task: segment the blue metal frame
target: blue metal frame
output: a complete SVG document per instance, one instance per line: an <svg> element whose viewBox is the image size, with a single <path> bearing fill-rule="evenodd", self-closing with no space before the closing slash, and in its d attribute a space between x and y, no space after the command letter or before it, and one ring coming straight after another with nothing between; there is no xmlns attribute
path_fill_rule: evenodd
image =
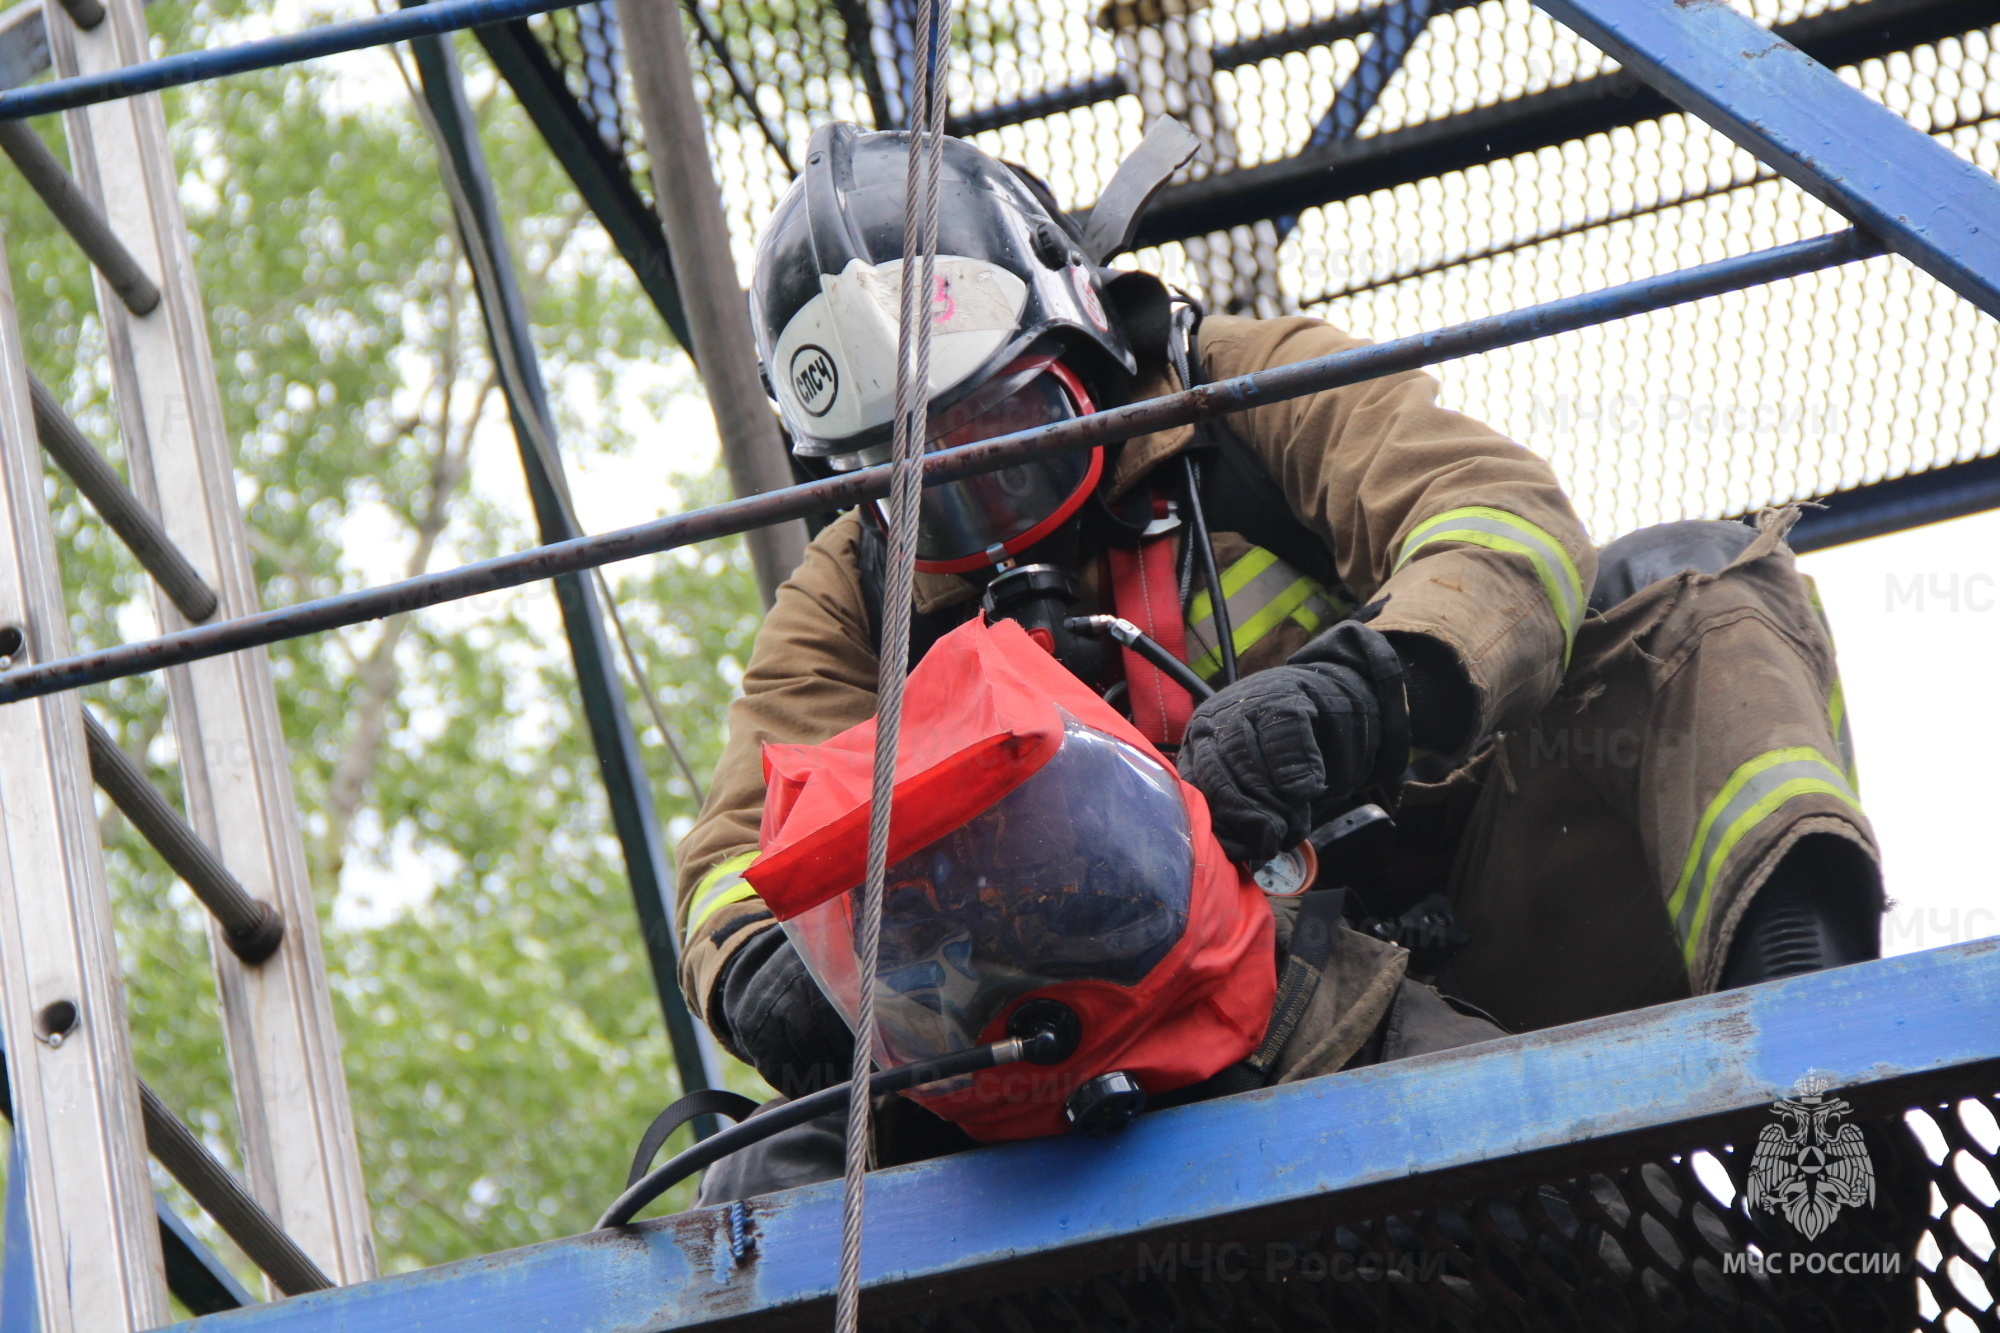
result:
<svg viewBox="0 0 2000 1333"><path fill-rule="evenodd" d="M201 1316L257 1303L227 1268L157 1194L154 1200L168 1290L191 1312ZM34 1266L31 1259L32 1240L26 1208L27 1178L20 1135L9 1133L4 1240L0 1245L0 1333L36 1333L38 1321ZM0 1052L0 1118L12 1125L12 1088L4 1052Z"/></svg>
<svg viewBox="0 0 2000 1333"><path fill-rule="evenodd" d="M1824 496L1824 508L1806 508L1786 539L1795 551L1804 553L2000 508L2000 456L1989 456L1849 489Z"/></svg>
<svg viewBox="0 0 2000 1333"><path fill-rule="evenodd" d="M1401 66L1411 47L1427 26L1434 10L1431 0L1398 0L1385 8L1372 30L1373 40L1350 77L1337 89L1332 106L1308 138L1307 151L1338 140L1353 138L1359 126L1378 101L1385 86Z"/></svg>
<svg viewBox="0 0 2000 1333"><path fill-rule="evenodd" d="M232 1273L199 1239L193 1232L157 1195L155 1204L169 1291L191 1312L200 1316L258 1304Z"/></svg>
<svg viewBox="0 0 2000 1333"><path fill-rule="evenodd" d="M2000 182L1954 154L1901 117L1842 82L1832 71L1720 0L1539 0L1541 6L1660 91L1837 211L1880 237L1888 246L1988 313L2000 319Z"/></svg>
<svg viewBox="0 0 2000 1333"><path fill-rule="evenodd" d="M38 1305L27 1204L27 1173L20 1136L10 1135L4 1210L4 1241L0 1241L0 1333L39 1333Z"/></svg>
<svg viewBox="0 0 2000 1333"><path fill-rule="evenodd" d="M1378 102L1383 91L1434 14L1433 0L1398 0L1384 7L1371 29L1372 41L1349 78L1337 89L1330 109L1315 126L1302 152L1309 153L1336 142L1352 139L1361 123ZM1292 212L1275 219L1275 229L1281 242L1297 227L1298 215Z"/></svg>
<svg viewBox="0 0 2000 1333"><path fill-rule="evenodd" d="M678 980L679 950L672 909L672 876L650 782L641 759L595 586L584 572L559 575L553 583L576 674L580 702L598 764L683 1092L716 1086L695 1017L689 1011ZM556 542L580 537L581 528L571 506L556 429L492 181L464 92L452 37L427 35L411 42L422 88L445 148L443 167L455 180L466 212L458 218L468 253L485 252L491 268L473 264L474 283L496 364L511 362L519 374L500 376L541 540ZM714 1118L703 1115L695 1123L697 1137L714 1131Z"/></svg>
<svg viewBox="0 0 2000 1333"><path fill-rule="evenodd" d="M275 66L573 7L585 0L445 0L380 16L315 27L302 32L214 49L180 54L0 94L0 119L21 119Z"/></svg>
<svg viewBox="0 0 2000 1333"><path fill-rule="evenodd" d="M1446 1198L1538 1171L1574 1174L1643 1154L1685 1149L1701 1123L1760 1111L1810 1070L1826 1074L1861 1109L1890 1109L2000 1077L2000 940L1988 940L1835 970L1144 1116L1119 1137L1026 1141L871 1175L862 1263L871 1319L936 1303L1136 1267L1137 1247L1190 1236L1246 1240ZM841 1200L837 1181L724 1207L555 1242L201 1320L190 1333L396 1333L418 1327L429 1333L651 1333L729 1319L733 1328L802 1327L821 1317L835 1284Z"/></svg>

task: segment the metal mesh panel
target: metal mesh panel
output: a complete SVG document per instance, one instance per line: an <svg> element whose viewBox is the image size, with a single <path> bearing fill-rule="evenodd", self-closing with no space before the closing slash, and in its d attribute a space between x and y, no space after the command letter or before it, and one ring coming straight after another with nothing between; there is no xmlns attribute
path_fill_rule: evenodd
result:
<svg viewBox="0 0 2000 1333"><path fill-rule="evenodd" d="M795 158L815 125L829 118L876 123L868 80L856 76L845 43L869 40L866 30L850 31L840 14L867 15L863 5L780 2L756 7L707 1L682 5L682 16L697 74L696 92L707 111L715 171L724 196L737 264L747 286L755 234L795 172ZM531 25L609 146L627 161L643 197L652 198L643 138L622 60L605 62L596 53L618 47L614 5L601 3L540 16Z"/></svg>
<svg viewBox="0 0 2000 1333"><path fill-rule="evenodd" d="M1925 1106L1866 1124L1876 1183L1873 1203L1850 1209L1809 1243L1768 1211L1749 1209L1741 1197L1751 1148L1764 1117L1744 1121L1736 1137L1670 1157L1546 1183L1526 1181L1473 1201L1353 1221L1333 1208L1317 1229L1281 1237L1162 1239L1134 1246L1130 1268L1105 1276L926 1312L877 1326L900 1333L1066 1330L1149 1330L1391 1329L1510 1333L1514 1330L1814 1330L1889 1333L1917 1330L2000 1331L1994 1307L1997 1099L1990 1095Z"/></svg>
<svg viewBox="0 0 2000 1333"><path fill-rule="evenodd" d="M2000 361L2000 327L1901 261L1885 259L1441 367L1448 403L1489 421L1553 460L1600 541L1650 521L1733 513L2000 452L2000 425L1987 403ZM961 7L950 86L956 131L1045 177L1067 207L1088 206L1154 114L1174 113L1207 141L1184 181L1229 173L1414 129L1449 133L1537 95L1582 84L1624 98L1636 92L1607 58L1522 0L1392 0L1032 0ZM1343 196L1316 206L1272 205L1222 231L1155 246L1119 262L1152 269L1219 309L1268 315L1304 310L1374 337L1398 335L1829 230L1839 219L1689 116L1668 114ZM741 269L747 280L752 241L815 125L834 116L877 126L897 124L910 42L910 0L783 0L767 5L685 0ZM1843 68L1842 75L1985 169L2000 172L2000 27L1937 38L1956 25L1941 17L1926 37ZM590 10L540 21L579 93L593 109L618 103L590 49L616 44ZM1842 5L1755 0L1747 8L1769 24L1823 19ZM616 135L637 165L636 117L623 115Z"/></svg>

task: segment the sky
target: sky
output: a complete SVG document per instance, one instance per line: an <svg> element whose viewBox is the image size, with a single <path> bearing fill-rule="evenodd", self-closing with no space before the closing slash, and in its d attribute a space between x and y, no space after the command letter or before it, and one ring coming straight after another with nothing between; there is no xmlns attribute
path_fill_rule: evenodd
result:
<svg viewBox="0 0 2000 1333"><path fill-rule="evenodd" d="M1840 667L1852 718L1863 802L1881 842L1888 892L1895 904L1884 922L1884 953L1894 954L2000 934L2000 862L1992 842L2000 831L1999 788L1991 767L2000 750L2000 700L1995 663L2000 656L2000 512L1991 512L1805 555L1800 566L1816 580L1835 633Z"/></svg>

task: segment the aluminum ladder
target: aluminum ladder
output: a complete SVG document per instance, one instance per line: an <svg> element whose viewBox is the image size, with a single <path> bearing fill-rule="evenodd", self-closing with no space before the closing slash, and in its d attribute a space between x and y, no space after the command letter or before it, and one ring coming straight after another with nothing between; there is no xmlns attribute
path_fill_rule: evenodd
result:
<svg viewBox="0 0 2000 1333"><path fill-rule="evenodd" d="M146 1329L168 1322L166 1257L146 1162L147 1144L286 1292L375 1276L367 1206L285 745L266 655L258 650L173 669L167 682L187 807L183 820L70 694L0 709L0 1006L42 1325L48 1332ZM0 144L92 261L130 483L129 490L27 370L3 255L0 259L0 653L16 664L65 656L70 646L39 453L46 449L154 576L154 607L164 630L257 611L258 599L161 100L149 95L67 112L68 171L22 121L0 126ZM211 910L211 942L247 1173L247 1195L139 1081L135 1074L92 790L93 777ZM66 0L10 22L45 24L48 56L59 78L118 68L149 55L141 0Z"/></svg>

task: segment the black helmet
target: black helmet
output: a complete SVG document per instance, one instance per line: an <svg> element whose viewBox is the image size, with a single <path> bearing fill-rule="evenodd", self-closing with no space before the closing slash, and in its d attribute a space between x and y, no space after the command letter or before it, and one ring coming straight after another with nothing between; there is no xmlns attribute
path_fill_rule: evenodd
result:
<svg viewBox="0 0 2000 1333"><path fill-rule="evenodd" d="M1094 410L1093 398L1121 391L1138 367L1104 291L1104 278L1074 227L1010 167L960 139L943 140L927 438L934 448L984 438ZM758 350L798 454L841 471L881 460L892 434L909 135L836 123L821 127L810 143L805 172L780 201L759 242L750 300ZM920 568L956 573L1001 561L1039 540L1080 506L1102 469L1101 450L1021 466L926 492L919 550Z"/></svg>
<svg viewBox="0 0 2000 1333"><path fill-rule="evenodd" d="M834 123L821 127L810 143L805 171L779 202L758 244L751 300L758 349L800 457L850 456L890 439L893 408L908 135ZM1101 277L1066 218L1053 214L1011 168L968 143L948 136L943 143L936 270L939 288L931 354L931 412L935 417L962 402L1046 335L1094 372L1136 370L1131 350L1108 310Z"/></svg>

